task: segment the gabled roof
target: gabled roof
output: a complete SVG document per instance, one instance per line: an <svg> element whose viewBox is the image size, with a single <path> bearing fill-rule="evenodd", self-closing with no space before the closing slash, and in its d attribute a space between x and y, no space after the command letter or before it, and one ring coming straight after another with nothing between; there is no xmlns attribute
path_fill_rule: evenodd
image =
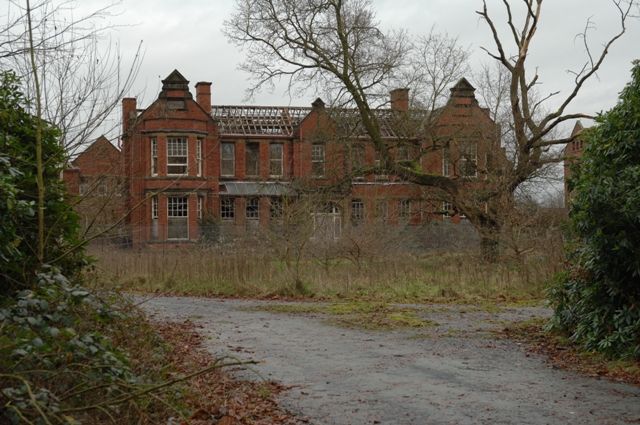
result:
<svg viewBox="0 0 640 425"><path fill-rule="evenodd" d="M105 150L111 150L116 152L114 153L121 154L120 150L116 147L103 135L101 135L72 161L71 164L75 166L77 161L82 158L86 156L94 154L95 151L98 154L104 155Z"/></svg>

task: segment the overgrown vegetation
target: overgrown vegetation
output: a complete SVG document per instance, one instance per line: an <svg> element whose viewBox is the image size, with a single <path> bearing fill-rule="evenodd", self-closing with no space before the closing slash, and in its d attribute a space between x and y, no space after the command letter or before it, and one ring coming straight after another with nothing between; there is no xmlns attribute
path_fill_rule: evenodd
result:
<svg viewBox="0 0 640 425"><path fill-rule="evenodd" d="M597 125L585 133L586 148L572 183L574 197L571 207L571 217L576 237L571 269L560 276L550 295L555 307L553 326L568 333L573 341L580 343L588 350L596 350L611 356L640 358L640 187L638 183L640 179L640 62L636 61L632 71L632 80L621 93L619 102L613 109L597 118Z"/></svg>
<svg viewBox="0 0 640 425"><path fill-rule="evenodd" d="M110 248L95 248L90 251L96 259L96 282L107 287L117 286L126 291L158 292L168 294L270 298L275 297L302 297L333 300L345 299L390 302L457 302L472 303L495 302L538 302L544 299L545 282L563 268L561 263L546 256L530 256L520 259L506 259L500 263L489 264L472 254L434 254L423 257L401 255L369 257L358 264L344 259L322 259L304 258L299 269L302 285L295 285L299 276L292 277L283 262L263 251L235 255L225 254L223 248L218 250L190 248L165 250L150 250L134 252Z"/></svg>

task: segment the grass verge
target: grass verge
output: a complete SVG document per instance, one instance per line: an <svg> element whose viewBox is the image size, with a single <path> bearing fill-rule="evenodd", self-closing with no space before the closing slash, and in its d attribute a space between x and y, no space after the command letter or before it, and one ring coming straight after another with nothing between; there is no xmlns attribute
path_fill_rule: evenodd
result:
<svg viewBox="0 0 640 425"><path fill-rule="evenodd" d="M392 303L456 303L479 304L483 303L534 304L542 301L546 283L561 266L545 257L532 257L523 262L507 260L490 265L471 254L442 254L419 257L404 255L381 257L357 264L343 259L322 262L312 259L303 259L296 275L282 260L266 254L238 255L192 247L159 251L148 250L138 251L116 249L104 250L94 249L91 253L97 260L91 281L97 281L100 287L136 292L147 292L178 295L227 297L320 299L332 301L347 300L362 300Z"/></svg>

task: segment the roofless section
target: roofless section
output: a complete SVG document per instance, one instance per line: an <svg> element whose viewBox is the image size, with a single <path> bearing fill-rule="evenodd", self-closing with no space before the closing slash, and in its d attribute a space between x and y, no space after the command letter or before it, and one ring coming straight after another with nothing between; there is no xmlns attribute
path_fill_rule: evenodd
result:
<svg viewBox="0 0 640 425"><path fill-rule="evenodd" d="M289 107L267 106L228 106L213 106L212 111L212 115L218 126L221 135L228 136L255 136L292 137L294 130L311 110L311 107Z"/></svg>

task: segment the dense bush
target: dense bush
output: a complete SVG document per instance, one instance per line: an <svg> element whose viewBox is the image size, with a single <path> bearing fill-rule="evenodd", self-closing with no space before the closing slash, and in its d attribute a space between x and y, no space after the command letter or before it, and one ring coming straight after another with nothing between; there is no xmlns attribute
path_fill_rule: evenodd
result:
<svg viewBox="0 0 640 425"><path fill-rule="evenodd" d="M13 72L0 72L0 276L4 283L0 288L0 294L9 294L16 290L28 288L35 282L39 264L36 254L38 226L35 210L37 197L35 147L37 118L25 111L26 101L18 88L20 83ZM43 122L42 144L43 148L45 195L45 225L46 229L45 262L55 260L57 266L68 276L74 275L83 260L82 253L69 249L77 243L77 218L71 207L64 199L64 185L60 178L65 159L65 152L59 141L59 130Z"/></svg>
<svg viewBox="0 0 640 425"><path fill-rule="evenodd" d="M591 350L596 350L615 356L640 358L640 62L635 62L632 73L632 80L621 93L619 102L614 108L596 119L597 125L585 132L586 149L571 183L573 194L570 214L576 238L571 270L562 276L551 290L551 298L555 308L554 326L570 333L573 339Z"/></svg>

